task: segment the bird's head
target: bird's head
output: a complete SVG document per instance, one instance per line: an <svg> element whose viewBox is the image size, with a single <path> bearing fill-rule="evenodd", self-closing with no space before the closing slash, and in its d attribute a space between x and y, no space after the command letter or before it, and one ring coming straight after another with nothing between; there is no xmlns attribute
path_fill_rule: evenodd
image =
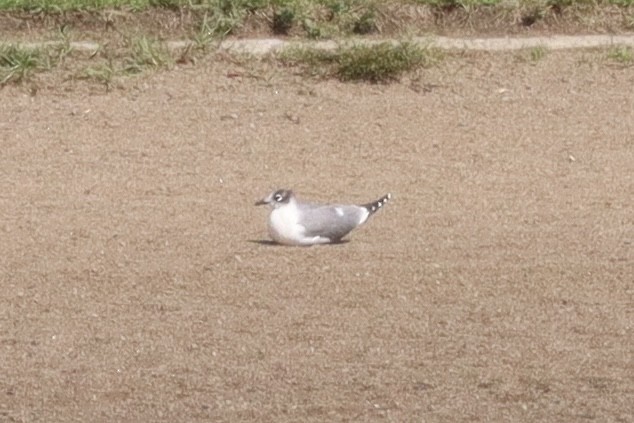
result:
<svg viewBox="0 0 634 423"><path fill-rule="evenodd" d="M274 208L280 207L284 205L288 204L294 199L294 195L291 190L283 189L279 189L271 193L266 197L256 202L255 205L265 205L267 204Z"/></svg>

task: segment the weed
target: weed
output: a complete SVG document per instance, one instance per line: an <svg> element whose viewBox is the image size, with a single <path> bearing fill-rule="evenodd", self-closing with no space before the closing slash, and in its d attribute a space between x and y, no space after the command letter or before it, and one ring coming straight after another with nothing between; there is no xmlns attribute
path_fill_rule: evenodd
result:
<svg viewBox="0 0 634 423"><path fill-rule="evenodd" d="M210 16L208 23L209 30L213 35L223 37L229 35L241 26L248 12L250 7L257 7L247 0L208 0L206 6L209 8Z"/></svg>
<svg viewBox="0 0 634 423"><path fill-rule="evenodd" d="M623 17L623 24L626 29L630 30L634 30L634 10L632 10L630 14Z"/></svg>
<svg viewBox="0 0 634 423"><path fill-rule="evenodd" d="M363 35L372 33L377 31L376 17L374 9L370 9L363 12L354 22L352 31L356 34Z"/></svg>
<svg viewBox="0 0 634 423"><path fill-rule="evenodd" d="M210 24L207 13L205 13L201 22L198 30L192 38L195 47L199 50L206 51L209 45L217 38L215 33L215 29Z"/></svg>
<svg viewBox="0 0 634 423"><path fill-rule="evenodd" d="M5 9L17 9L26 10L32 13L59 13L70 10L82 10L112 8L126 6L133 10L149 7L152 0L8 0L4 0L0 2L0 8Z"/></svg>
<svg viewBox="0 0 634 423"><path fill-rule="evenodd" d="M429 5L435 7L446 10L461 9L470 9L474 7L481 6L490 6L495 5L501 2L501 0L417 0L418 3L423 4Z"/></svg>
<svg viewBox="0 0 634 423"><path fill-rule="evenodd" d="M166 47L157 41L143 36L132 43L131 56L126 60L125 71L131 73L139 73L146 69L159 68L169 66L173 61Z"/></svg>
<svg viewBox="0 0 634 423"><path fill-rule="evenodd" d="M541 20L547 15L547 8L542 4L531 5L526 11L522 13L520 21L523 26L529 27Z"/></svg>
<svg viewBox="0 0 634 423"><path fill-rule="evenodd" d="M59 28L59 32L58 36L59 42L50 50L49 55L56 64L63 63L67 56L68 56L73 52L73 48L71 44L71 36L69 28L67 25L63 25Z"/></svg>
<svg viewBox="0 0 634 423"><path fill-rule="evenodd" d="M536 46L519 50L513 54L516 61L520 63L524 63L535 64L544 58L548 54L549 50L545 46L541 45Z"/></svg>
<svg viewBox="0 0 634 423"><path fill-rule="evenodd" d="M548 51L544 46L537 46L532 48L531 48L529 53L530 59L532 62L536 62L542 60L540 59L544 58Z"/></svg>
<svg viewBox="0 0 634 423"><path fill-rule="evenodd" d="M574 6L585 5L591 5L596 4L596 0L547 0L546 5L551 8L557 12L560 12L567 8Z"/></svg>
<svg viewBox="0 0 634 423"><path fill-rule="evenodd" d="M329 8L331 15L331 23L334 27L334 31L343 34L358 34L362 35L372 33L378 31L377 16L378 11L377 1L373 0L362 1L356 0L349 0L347 1L342 1L331 4Z"/></svg>
<svg viewBox="0 0 634 423"><path fill-rule="evenodd" d="M308 38L313 39L318 39L325 38L328 32L324 26L320 25L310 18L306 18L302 20L302 27L306 34Z"/></svg>
<svg viewBox="0 0 634 423"><path fill-rule="evenodd" d="M383 43L374 45L360 45L344 50L340 54L338 74L343 81L354 80L360 80L374 82L384 82L398 78L403 72L411 70L423 64L425 57L423 50L415 44L403 43L396 45L389 43Z"/></svg>
<svg viewBox="0 0 634 423"><path fill-rule="evenodd" d="M28 79L31 74L39 70L48 69L51 65L49 59L43 50L27 48L11 44L0 44L0 85L4 85L10 82L14 82L18 83Z"/></svg>
<svg viewBox="0 0 634 423"><path fill-rule="evenodd" d="M148 0L149 6L154 7L161 7L166 9L177 10L183 5L183 2L179 0Z"/></svg>
<svg viewBox="0 0 634 423"><path fill-rule="evenodd" d="M275 34L281 34L285 35L289 32L293 25L295 18L295 14L290 8L284 8L279 11L274 12L272 24L272 29Z"/></svg>
<svg viewBox="0 0 634 423"><path fill-rule="evenodd" d="M421 66L429 66L439 58L429 50L414 44L405 42L400 44L384 43L369 45L358 45L350 47L342 47L334 51L302 48L294 48L285 50L280 56L280 60L286 65L303 67L306 72L312 75L334 76L343 81L365 81L374 83L395 80L403 73Z"/></svg>
<svg viewBox="0 0 634 423"><path fill-rule="evenodd" d="M102 64L88 67L84 69L80 76L80 79L86 79L93 80L104 85L106 87L106 91L110 91L114 78L117 74L117 71L113 65L111 61L106 64Z"/></svg>
<svg viewBox="0 0 634 423"><path fill-rule="evenodd" d="M312 76L325 76L334 73L333 69L336 65L338 61L338 56L337 52L326 50L310 48L295 47L291 47L282 51L278 57L283 64L293 67L302 67L304 72Z"/></svg>
<svg viewBox="0 0 634 423"><path fill-rule="evenodd" d="M611 60L620 64L628 66L634 64L634 51L631 47L623 46L616 46L611 48L610 48L607 54L607 58Z"/></svg>

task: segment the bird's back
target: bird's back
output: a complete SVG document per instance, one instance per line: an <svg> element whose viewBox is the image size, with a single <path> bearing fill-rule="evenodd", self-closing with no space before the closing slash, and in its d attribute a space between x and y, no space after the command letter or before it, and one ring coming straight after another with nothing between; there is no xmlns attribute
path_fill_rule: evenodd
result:
<svg viewBox="0 0 634 423"><path fill-rule="evenodd" d="M300 219L298 223L305 228L305 235L309 237L314 236L319 236L328 238L332 241L338 241L364 221L368 212L363 208L352 205L321 205L305 203L298 205L300 212Z"/></svg>

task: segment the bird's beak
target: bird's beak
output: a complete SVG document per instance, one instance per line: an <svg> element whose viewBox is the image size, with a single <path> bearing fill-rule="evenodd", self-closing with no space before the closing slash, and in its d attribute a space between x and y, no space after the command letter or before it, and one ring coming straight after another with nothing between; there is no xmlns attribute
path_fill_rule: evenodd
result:
<svg viewBox="0 0 634 423"><path fill-rule="evenodd" d="M257 206L269 204L267 203L269 202L263 199L258 201L254 204Z"/></svg>

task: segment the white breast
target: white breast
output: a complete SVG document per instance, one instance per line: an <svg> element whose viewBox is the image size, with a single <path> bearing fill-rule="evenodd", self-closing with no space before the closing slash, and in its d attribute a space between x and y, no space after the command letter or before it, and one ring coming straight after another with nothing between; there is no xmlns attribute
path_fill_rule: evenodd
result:
<svg viewBox="0 0 634 423"><path fill-rule="evenodd" d="M294 203L289 203L289 204L273 209L270 215L268 228L271 238L277 242L282 244L295 245L301 244L303 239L303 234L304 228L298 224L298 209Z"/></svg>

